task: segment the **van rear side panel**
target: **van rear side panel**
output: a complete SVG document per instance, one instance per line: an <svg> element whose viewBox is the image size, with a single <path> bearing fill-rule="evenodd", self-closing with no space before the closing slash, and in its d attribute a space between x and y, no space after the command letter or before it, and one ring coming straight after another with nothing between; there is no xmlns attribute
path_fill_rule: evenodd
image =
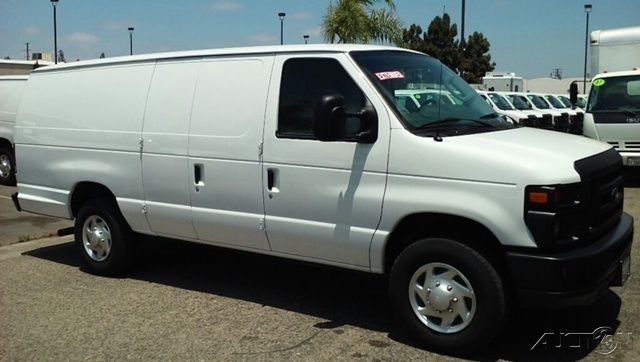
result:
<svg viewBox="0 0 640 362"><path fill-rule="evenodd" d="M135 207L138 215L142 197L140 150L140 139L146 98L154 68L154 62L146 62L102 67L73 68L66 70L49 69L32 74L24 93L17 120L15 141L18 160L23 160L31 165L18 173L19 200L24 210L41 212L58 217L72 217L69 206L68 193L80 182L92 182L104 185L118 196L119 205L127 217L127 209ZM129 220L133 228L146 223L142 214L142 220Z"/></svg>
<svg viewBox="0 0 640 362"><path fill-rule="evenodd" d="M5 140L11 143L13 142L13 138L16 113L28 76L10 76L8 77L0 77L0 141Z"/></svg>

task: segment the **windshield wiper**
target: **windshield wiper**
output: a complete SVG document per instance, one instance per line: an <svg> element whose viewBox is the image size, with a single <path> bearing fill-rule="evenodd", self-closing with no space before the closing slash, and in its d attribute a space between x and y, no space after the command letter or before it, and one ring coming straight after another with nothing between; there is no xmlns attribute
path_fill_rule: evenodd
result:
<svg viewBox="0 0 640 362"><path fill-rule="evenodd" d="M489 119L496 118L500 117L500 114L496 112L488 114L479 117L479 119Z"/></svg>
<svg viewBox="0 0 640 362"><path fill-rule="evenodd" d="M434 122L423 124L415 129L427 129L435 127L446 124L462 122L471 122L482 125L482 126L487 127L496 128L496 126L490 123L482 121L478 119L471 119L451 117L447 117ZM480 117L481 119L492 115L487 115Z"/></svg>
<svg viewBox="0 0 640 362"><path fill-rule="evenodd" d="M607 109L596 110L592 112L598 113L599 112L604 112L619 111L626 115L631 116L636 116L640 113L639 112L625 107L607 107Z"/></svg>

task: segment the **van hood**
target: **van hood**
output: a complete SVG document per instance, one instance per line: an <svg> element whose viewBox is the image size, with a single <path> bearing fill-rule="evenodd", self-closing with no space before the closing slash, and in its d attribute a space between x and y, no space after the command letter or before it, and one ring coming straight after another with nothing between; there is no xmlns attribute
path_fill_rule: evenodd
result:
<svg viewBox="0 0 640 362"><path fill-rule="evenodd" d="M421 176L484 182L511 184L557 184L577 182L581 180L574 168L575 161L601 153L611 148L610 145L581 136L530 128L518 128L507 130L451 137L443 137L440 142L431 137L417 137L407 132L392 130L390 173L396 173Z"/></svg>

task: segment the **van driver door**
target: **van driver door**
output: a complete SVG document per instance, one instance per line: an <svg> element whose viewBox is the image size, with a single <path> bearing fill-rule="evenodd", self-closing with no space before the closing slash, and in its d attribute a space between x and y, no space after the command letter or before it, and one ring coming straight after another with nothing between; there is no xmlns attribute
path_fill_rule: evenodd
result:
<svg viewBox="0 0 640 362"><path fill-rule="evenodd" d="M369 254L370 244L380 221L385 187L390 130L386 108L356 67L344 54L315 54L292 57L286 55L276 56L269 96L264 135L263 168L267 236L273 251L310 260L321 260L329 263L353 265L367 269L370 265ZM378 116L377 139L372 143L359 143L348 135L359 131L359 119L347 118L346 139L328 142L318 140L314 135L313 121L316 104L322 95L338 94L344 97L347 112L358 112L366 105L373 106Z"/></svg>

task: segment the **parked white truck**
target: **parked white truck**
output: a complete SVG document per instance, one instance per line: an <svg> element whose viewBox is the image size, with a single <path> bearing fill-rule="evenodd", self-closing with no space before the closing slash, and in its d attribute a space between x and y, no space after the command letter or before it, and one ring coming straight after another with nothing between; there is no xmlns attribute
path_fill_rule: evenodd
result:
<svg viewBox="0 0 640 362"><path fill-rule="evenodd" d="M497 113L502 114L509 118L513 123L525 126L539 128L542 120L542 113L531 110L518 110L504 97L496 92L477 91L479 95L486 101L488 105L494 109Z"/></svg>
<svg viewBox="0 0 640 362"><path fill-rule="evenodd" d="M627 168L628 174L640 174L640 26L634 27L606 30L599 30L591 33L591 59L593 79L584 117L583 134L588 137L609 143L622 155L623 163ZM571 96L573 104L577 101L577 90L572 89Z"/></svg>
<svg viewBox="0 0 640 362"><path fill-rule="evenodd" d="M14 186L16 181L15 176L15 169L14 148L13 144L15 120L17 108L28 76L0 76L0 185L9 186Z"/></svg>
<svg viewBox="0 0 640 362"><path fill-rule="evenodd" d="M585 136L608 143L614 147L622 156L623 162L630 174L638 174L640 170L640 70L632 70L599 74L593 78L591 90L585 112L583 132ZM636 59L640 60L640 53Z"/></svg>
<svg viewBox="0 0 640 362"><path fill-rule="evenodd" d="M137 56L71 63L35 70L28 80L17 115L16 141L18 192L12 197L18 209L75 220L75 241L88 270L101 275L115 275L130 265L134 248L153 247L153 241L138 245L136 235L162 236L387 275L391 304L400 322L433 349L461 352L485 346L502 331L511 307L565 307L592 303L612 286L621 286L629 275L634 218L623 212L622 158L609 145L586 138L516 126L501 120L469 85L434 58L421 53L390 47L359 45L306 45L226 49ZM398 103L395 95L417 83L435 84L456 101L426 103L411 111Z"/></svg>

